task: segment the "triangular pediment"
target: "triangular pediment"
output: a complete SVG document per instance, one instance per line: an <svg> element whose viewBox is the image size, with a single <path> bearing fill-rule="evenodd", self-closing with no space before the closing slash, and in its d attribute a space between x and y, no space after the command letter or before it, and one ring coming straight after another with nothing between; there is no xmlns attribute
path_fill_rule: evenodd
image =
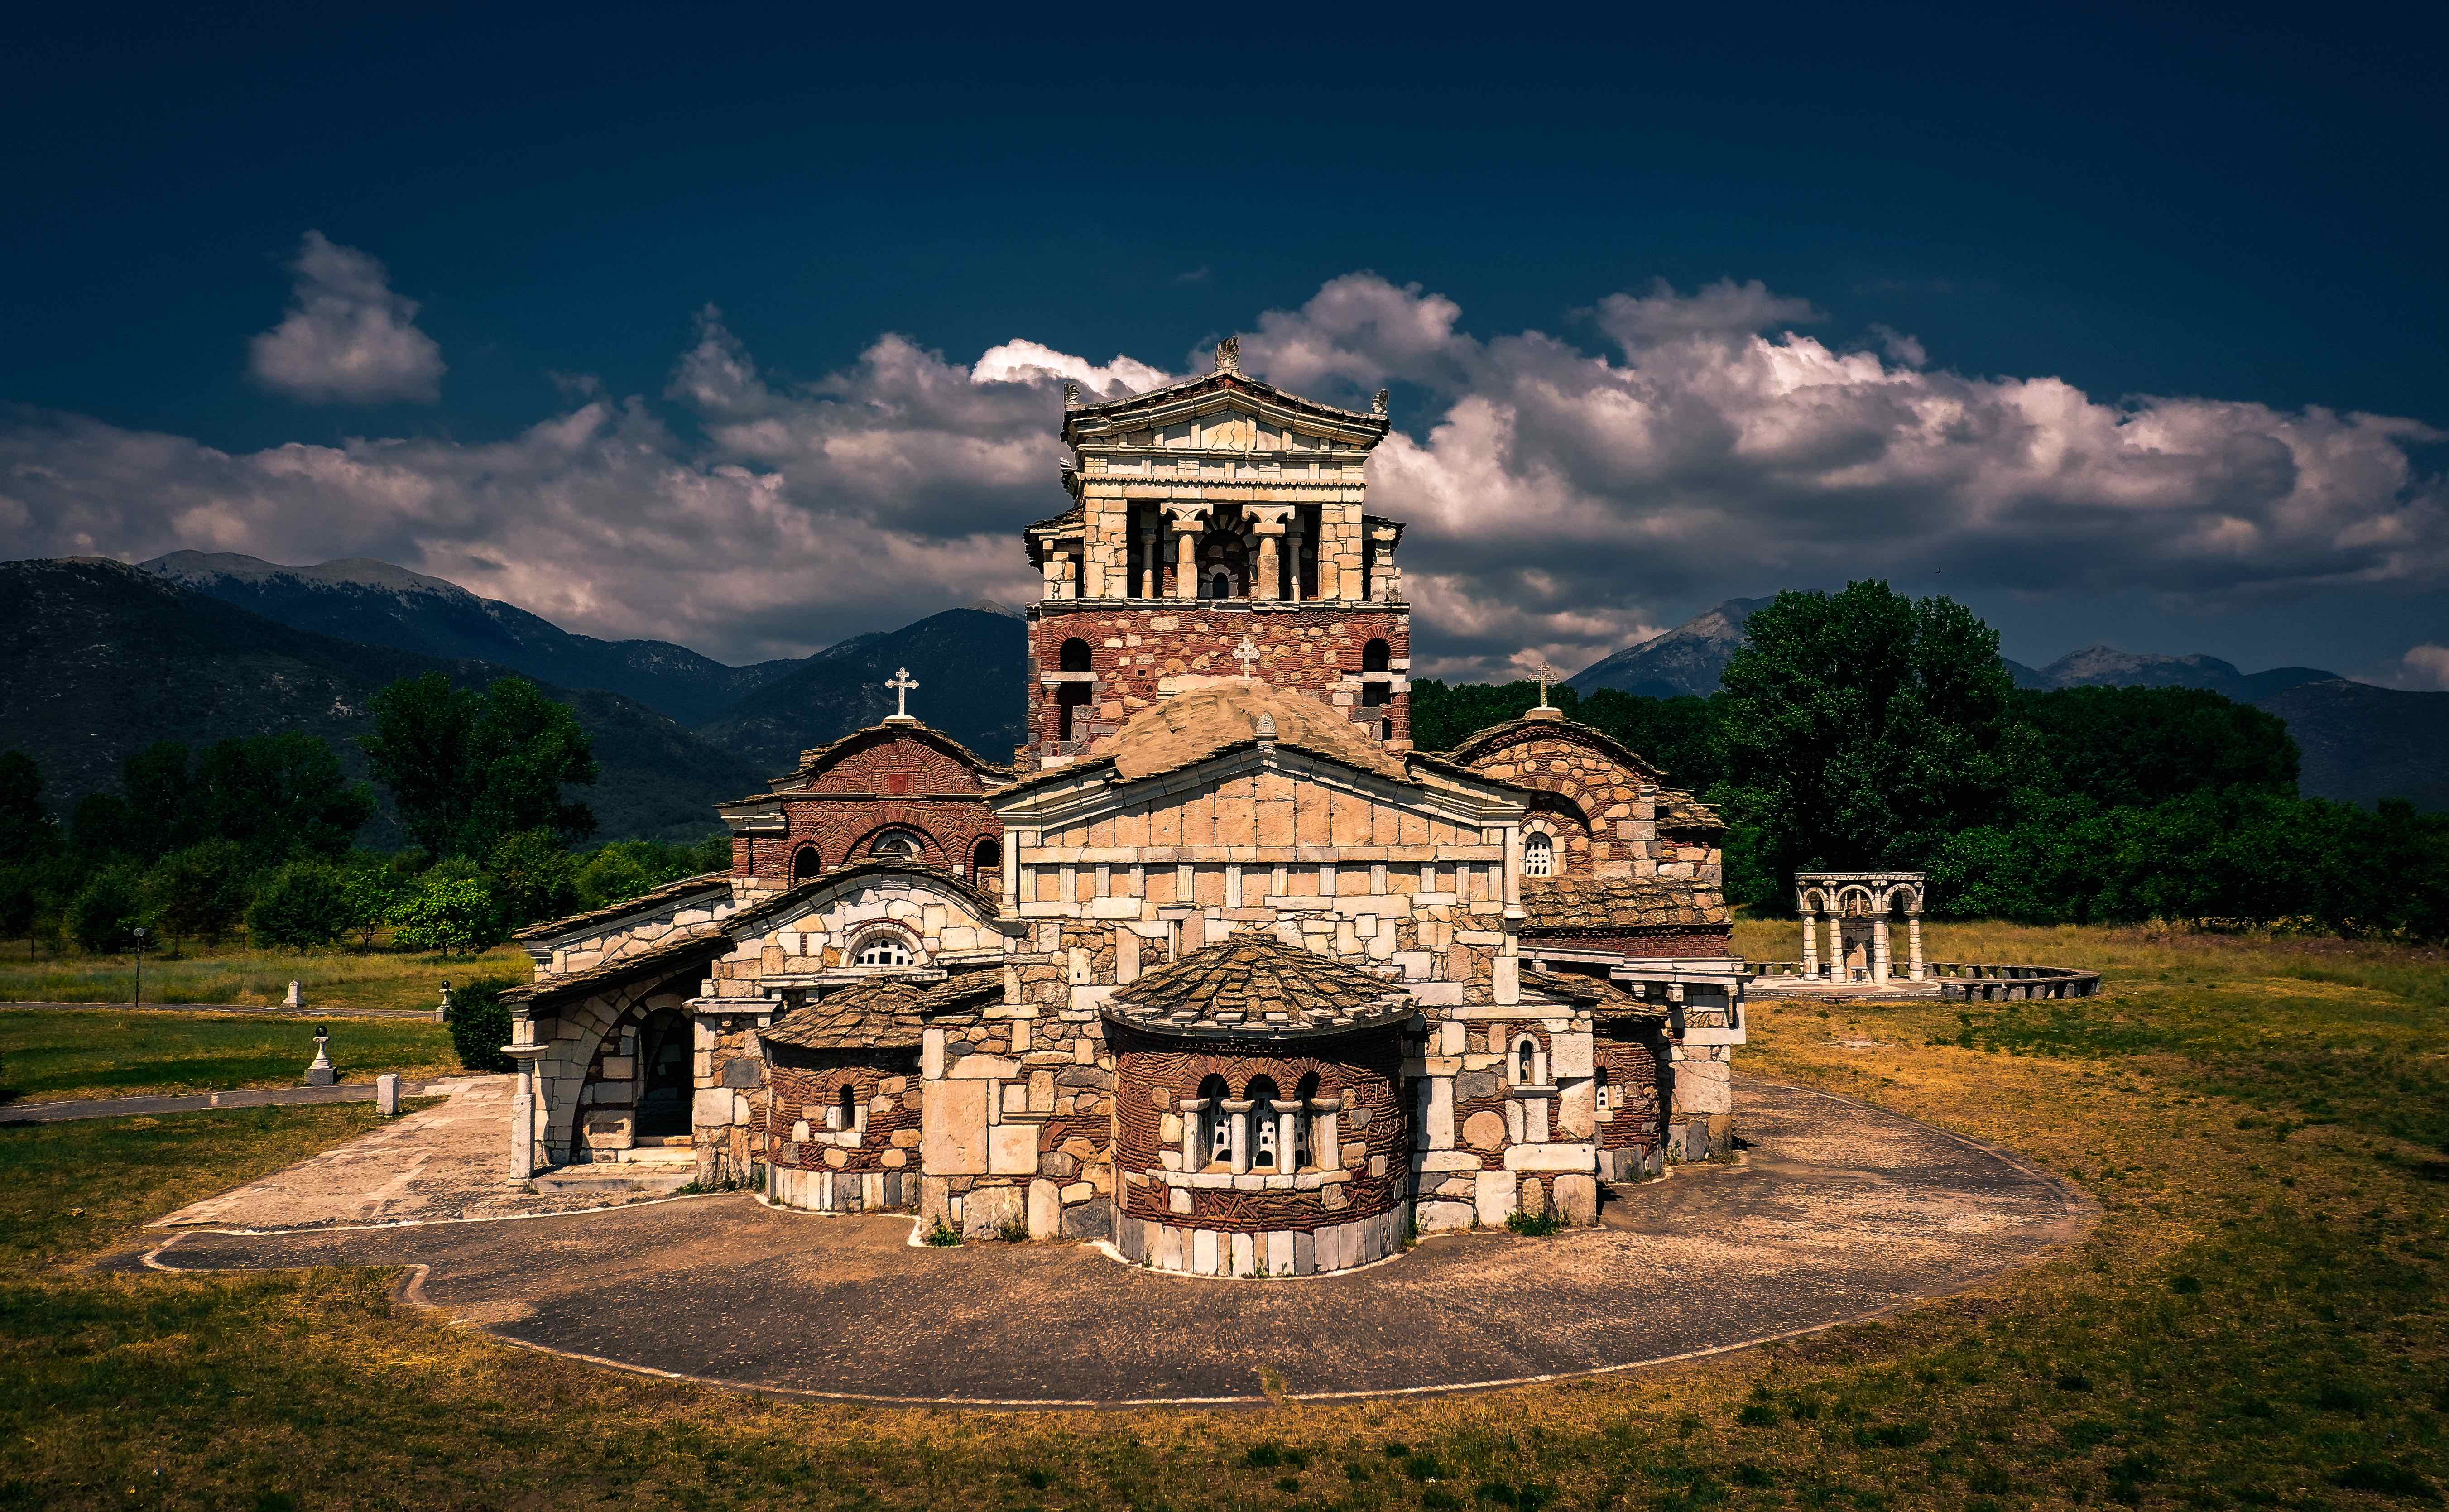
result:
<svg viewBox="0 0 2449 1512"><path fill-rule="evenodd" d="M1297 396L1239 372L1218 371L1157 390L1066 412L1064 440L1080 449L1128 448L1206 451L1366 451L1386 434L1389 422L1386 415L1346 410Z"/></svg>

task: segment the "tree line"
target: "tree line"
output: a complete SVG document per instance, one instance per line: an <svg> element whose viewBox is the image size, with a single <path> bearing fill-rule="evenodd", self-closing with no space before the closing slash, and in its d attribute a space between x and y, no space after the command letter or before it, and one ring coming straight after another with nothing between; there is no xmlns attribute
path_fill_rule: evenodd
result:
<svg viewBox="0 0 2449 1512"><path fill-rule="evenodd" d="M163 740L125 759L116 788L85 795L62 823L44 800L45 776L24 751L0 751L0 935L50 950L126 951L140 927L167 948L242 936L255 945L303 950L348 940L368 948L386 933L401 948L452 955L480 952L524 923L621 900L679 878L730 865L726 836L685 843L634 841L584 847L596 826L589 807L568 793L596 782L590 737L569 711L524 679L505 678L473 691L431 673L386 687L374 700L374 730L359 741L375 784L350 780L334 746L315 734L290 732L225 740L202 748ZM377 784L413 843L388 854L357 843L377 810Z"/></svg>
<svg viewBox="0 0 2449 1512"><path fill-rule="evenodd" d="M2289 923L2346 934L2449 939L2449 814L2421 814L2402 801L2367 808L2298 795L2299 752L2282 719L2206 690L2160 688L2016 688L1998 656L1997 632L1951 598L1912 599L1879 582L1857 582L1839 593L1785 591L1754 614L1714 696L1662 699L1555 688L1554 705L1638 751L1725 815L1727 899L1764 912L1790 913L1794 873L1807 869L1878 867L1928 871L1934 914L2034 922ZM1451 748L1474 730L1515 717L1537 702L1536 683L1453 686L1424 679L1412 684L1412 733L1422 749Z"/></svg>

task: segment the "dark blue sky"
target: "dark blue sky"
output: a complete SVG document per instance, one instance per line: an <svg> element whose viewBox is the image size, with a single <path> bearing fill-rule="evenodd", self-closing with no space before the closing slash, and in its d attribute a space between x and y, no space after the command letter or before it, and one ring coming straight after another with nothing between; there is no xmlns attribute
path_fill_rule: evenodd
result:
<svg viewBox="0 0 2449 1512"><path fill-rule="evenodd" d="M1825 312L1821 339L1859 347L1876 322L1917 337L1934 367L1971 376L2059 377L2097 399L2176 395L2381 413L2449 427L2439 19L2349 8L2049 9L1999 19L1954 8L1456 12L1365 7L1323 16L1196 8L1178 25L1109 9L915 12L911 29L859 31L824 9L591 9L560 12L66 10L18 26L1 62L0 116L12 165L0 242L0 400L241 451L373 436L497 441L567 408L572 374L656 404L708 302L775 384L823 378L890 330L961 362L1018 336L1102 362L1118 352L1161 364L1362 268L1454 299L1479 336L1536 329L1602 350L1589 308L1613 291L1753 280ZM2027 658L2102 637L2141 649L2378 667L2413 643L2449 639L2438 584L2419 574L2372 589L2280 589L2180 606L2142 590L2087 591L2079 612L1966 588ZM307 229L379 259L450 363L438 404L311 405L278 397L246 375L247 339L280 319ZM2419 470L2438 478L2442 448L2419 443Z"/></svg>

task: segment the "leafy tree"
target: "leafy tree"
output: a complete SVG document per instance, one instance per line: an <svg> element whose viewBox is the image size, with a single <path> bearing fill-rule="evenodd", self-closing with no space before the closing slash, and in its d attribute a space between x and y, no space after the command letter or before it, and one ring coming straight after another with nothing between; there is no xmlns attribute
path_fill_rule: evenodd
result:
<svg viewBox="0 0 2449 1512"><path fill-rule="evenodd" d="M506 836L492 848L486 867L499 910L508 923L516 926L570 913L577 901L576 863L550 830L527 830Z"/></svg>
<svg viewBox="0 0 2449 1512"><path fill-rule="evenodd" d="M2036 731L2055 793L2082 796L2104 807L2153 804L2202 791L2241 785L2290 796L2296 792L2300 754L2282 719L2211 691L2180 688L2087 687L2044 691L2021 690L2014 695L2014 716Z"/></svg>
<svg viewBox="0 0 2449 1512"><path fill-rule="evenodd" d="M503 1051L511 1039L511 1011L499 995L513 983L502 979L481 979L451 990L450 1031L457 1056L469 1072L497 1073L512 1071L514 1063Z"/></svg>
<svg viewBox="0 0 2449 1512"><path fill-rule="evenodd" d="M424 860L421 852L412 849L389 857L367 851L353 852L342 870L343 889L347 901L348 929L359 935L359 948L372 948L377 931L393 921L394 914L412 887Z"/></svg>
<svg viewBox="0 0 2449 1512"><path fill-rule="evenodd" d="M32 957L33 940L42 904L42 872L37 866L22 863L0 867L0 937L27 939L29 946L29 960Z"/></svg>
<svg viewBox="0 0 2449 1512"><path fill-rule="evenodd" d="M1998 659L1996 634L1962 606L1942 596L1913 601L1880 582L1857 582L1839 594L1786 591L1750 617L1747 641L1728 662L1718 705L1734 819L1759 826L1762 860L1778 885L1761 903L1783 902L1794 871L1820 865L1919 864L1956 832L1989 819L2033 757L2031 737L2012 738L2006 716L2013 682Z"/></svg>
<svg viewBox="0 0 2449 1512"><path fill-rule="evenodd" d="M125 805L125 852L152 859L212 835L193 799L194 777L189 746L178 741L161 740L123 759L120 795Z"/></svg>
<svg viewBox="0 0 2449 1512"><path fill-rule="evenodd" d="M58 825L41 798L44 783L38 765L24 751L12 749L0 753L0 865L13 865L45 857L59 849Z"/></svg>
<svg viewBox="0 0 2449 1512"><path fill-rule="evenodd" d="M592 785L598 774L590 739L568 708L544 697L531 682L511 676L498 680L481 694L455 688L438 672L386 687L375 699L376 732L362 739L377 779L391 790L403 824L419 844L435 855L485 856L505 837L526 830L549 830L566 843L592 832L595 821L586 804L564 801L563 786Z"/></svg>
<svg viewBox="0 0 2449 1512"><path fill-rule="evenodd" d="M463 861L441 863L423 875L399 903L394 913L395 940L407 948L445 955L475 954L501 939L502 929L491 885L473 865Z"/></svg>
<svg viewBox="0 0 2449 1512"><path fill-rule="evenodd" d="M333 942L350 922L349 900L340 871L330 863L319 860L298 860L283 864L270 874L259 889L246 916L255 938L264 944L302 951Z"/></svg>
<svg viewBox="0 0 2449 1512"><path fill-rule="evenodd" d="M133 864L114 863L95 871L68 902L68 926L77 942L87 951L98 954L122 951L133 947L133 928L145 922L141 887L143 875Z"/></svg>
<svg viewBox="0 0 2449 1512"><path fill-rule="evenodd" d="M113 856L138 856L145 853L145 836L135 811L121 793L100 791L87 794L75 804L70 821L71 839L76 850L95 863Z"/></svg>
<svg viewBox="0 0 2449 1512"><path fill-rule="evenodd" d="M1616 689L1601 689L1580 699L1568 716L1609 734L1663 771L1673 785L1697 794L1706 792L1725 779L1725 762L1718 730L1718 716L1712 700L1688 696L1663 699L1627 693Z"/></svg>
<svg viewBox="0 0 2449 1512"><path fill-rule="evenodd" d="M669 882L711 871L730 869L730 837L719 834L694 843L671 843L650 841L615 842L599 847L580 860L575 878L577 907L591 909L625 901Z"/></svg>
<svg viewBox="0 0 2449 1512"><path fill-rule="evenodd" d="M206 750L196 763L188 804L193 823L206 836L228 840L267 860L310 855L333 857L345 853L357 831L374 816L375 803L370 786L348 780L330 743L303 730L223 741Z"/></svg>
<svg viewBox="0 0 2449 1512"><path fill-rule="evenodd" d="M166 934L214 942L236 927L249 909L253 868L246 850L233 841L208 840L167 855L154 864L145 880L145 899Z"/></svg>

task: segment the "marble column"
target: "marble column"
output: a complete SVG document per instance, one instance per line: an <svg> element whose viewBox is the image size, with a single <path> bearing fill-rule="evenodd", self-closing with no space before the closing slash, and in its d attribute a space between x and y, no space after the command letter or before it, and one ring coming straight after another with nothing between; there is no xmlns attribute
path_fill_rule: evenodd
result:
<svg viewBox="0 0 2449 1512"><path fill-rule="evenodd" d="M1317 1099L1310 1104L1314 1118L1313 1161L1321 1171L1334 1172L1342 1170L1340 1135L1340 1100Z"/></svg>
<svg viewBox="0 0 2449 1512"><path fill-rule="evenodd" d="M1218 1104L1230 1117L1230 1169L1234 1174L1247 1173L1250 1168L1250 1115L1255 1104L1248 1100L1223 1100Z"/></svg>
<svg viewBox="0 0 2449 1512"><path fill-rule="evenodd" d="M1923 981L1926 977L1926 964L1923 952L1920 925L1920 915L1918 911L1909 914L1907 920L1910 980Z"/></svg>
<svg viewBox="0 0 2449 1512"><path fill-rule="evenodd" d="M1160 532L1156 523L1151 519L1141 528L1142 559L1138 596L1144 599L1155 599L1158 595L1158 587L1162 574L1159 553Z"/></svg>
<svg viewBox="0 0 2449 1512"><path fill-rule="evenodd" d="M1299 515L1295 514L1289 521L1286 541L1287 563L1285 598L1298 603L1302 598L1302 572L1303 534Z"/></svg>
<svg viewBox="0 0 2449 1512"><path fill-rule="evenodd" d="M1180 1100L1179 1109L1183 1126L1182 1140L1183 1170L1187 1173L1204 1170L1208 1161L1209 1153L1202 1139L1204 1119L1202 1115L1206 1106L1205 1099L1191 1098Z"/></svg>
<svg viewBox="0 0 2449 1512"><path fill-rule="evenodd" d="M1819 918L1815 909L1804 909L1802 918L1803 957L1803 976L1815 979L1818 975L1818 950Z"/></svg>
<svg viewBox="0 0 2449 1512"><path fill-rule="evenodd" d="M1196 599L1199 595L1199 585L1197 557L1201 528L1195 516L1175 514L1169 521L1175 537L1176 568L1172 597L1179 599Z"/></svg>
<svg viewBox="0 0 2449 1512"><path fill-rule="evenodd" d="M1874 984L1884 984L1889 980L1891 960L1888 932L1888 915L1884 912L1873 916L1873 940L1871 979Z"/></svg>
<svg viewBox="0 0 2449 1512"><path fill-rule="evenodd" d="M1272 1105L1278 1123L1277 1156L1276 1171L1281 1173L1297 1170L1297 1123L1302 1104L1298 1100L1278 1100Z"/></svg>

